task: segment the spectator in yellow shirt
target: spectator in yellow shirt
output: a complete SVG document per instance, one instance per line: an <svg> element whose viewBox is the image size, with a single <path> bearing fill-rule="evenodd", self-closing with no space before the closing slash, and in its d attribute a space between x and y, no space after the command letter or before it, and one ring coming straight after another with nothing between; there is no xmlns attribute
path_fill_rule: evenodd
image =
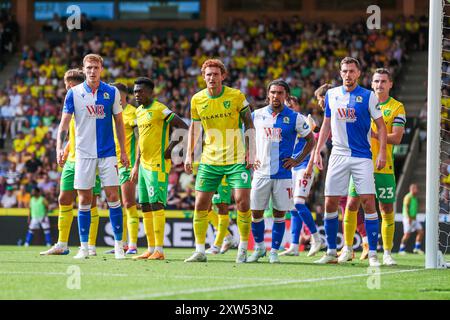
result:
<svg viewBox="0 0 450 320"><path fill-rule="evenodd" d="M17 137L14 139L13 143L13 147L14 151L19 153L23 151L25 149L26 143L25 136L23 132L19 132Z"/></svg>

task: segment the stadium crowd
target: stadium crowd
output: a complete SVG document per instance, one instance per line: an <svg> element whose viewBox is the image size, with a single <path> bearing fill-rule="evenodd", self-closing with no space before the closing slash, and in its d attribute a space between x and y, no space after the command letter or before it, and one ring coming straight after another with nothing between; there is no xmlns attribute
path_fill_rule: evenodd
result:
<svg viewBox="0 0 450 320"><path fill-rule="evenodd" d="M323 83L338 84L340 80L337 66L341 57L350 56L360 59L363 69L361 85L370 89L371 72L380 67L389 68L394 75L398 74L410 51L424 49L427 29L422 26L418 19L402 18L385 24L381 30L368 30L364 21L343 26L321 23L303 24L297 16L282 21L263 19L250 22L238 20L231 22L216 32L193 31L191 35L181 34L170 31L162 35L143 33L136 44L107 34L94 34L90 36L82 31L68 33L63 41L56 43L49 42L43 34L31 45L24 45L20 53L21 59L15 75L0 90L0 137L11 151L0 153L0 206L5 207L28 207L31 189L36 186L43 190L51 209L56 207L59 190L60 169L56 162L55 141L64 98L66 91L62 79L65 71L71 68L80 67L83 56L89 53L97 53L103 55L105 67L102 78L109 82L122 82L131 89L135 78L139 76L146 76L155 80L155 97L181 116L186 122L190 122L190 97L204 86L199 66L208 58L213 56L223 60L229 71L229 76L224 84L241 89L254 109L265 105L267 83L272 79L283 78L290 84L292 95L298 98L306 114L310 114L319 125L322 121L322 110L318 107L313 92ZM169 177L168 209L193 209L194 177L185 173L182 166L174 166ZM107 207L104 198L99 201L99 207ZM135 103L131 94L128 102ZM318 184L322 183L323 178L319 177Z"/></svg>

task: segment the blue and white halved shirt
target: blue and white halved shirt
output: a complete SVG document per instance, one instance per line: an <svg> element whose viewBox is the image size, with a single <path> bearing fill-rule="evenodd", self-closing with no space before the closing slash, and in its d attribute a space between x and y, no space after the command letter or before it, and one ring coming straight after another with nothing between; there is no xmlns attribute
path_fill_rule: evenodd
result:
<svg viewBox="0 0 450 320"><path fill-rule="evenodd" d="M274 113L270 105L257 110L252 113L253 120L256 131L256 157L261 163L261 167L254 172L254 177L276 179L291 179L292 175L291 170L284 169L282 159L293 157L295 143L298 135L305 137L311 132L310 128L304 116L284 106L283 110L278 114Z"/></svg>
<svg viewBox="0 0 450 320"><path fill-rule="evenodd" d="M370 143L371 131L371 118L376 119L382 117L378 99L374 92L358 86L351 92L347 92L343 86L340 86L327 91L325 98L325 116L331 119L332 147L332 154L362 158L372 159Z"/></svg>

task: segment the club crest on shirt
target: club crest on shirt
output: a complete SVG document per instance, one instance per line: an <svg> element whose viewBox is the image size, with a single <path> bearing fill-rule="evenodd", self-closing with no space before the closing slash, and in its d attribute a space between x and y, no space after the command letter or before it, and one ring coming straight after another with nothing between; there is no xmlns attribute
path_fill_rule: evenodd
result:
<svg viewBox="0 0 450 320"><path fill-rule="evenodd" d="M108 93L106 91L103 96L104 99L110 99L110 97Z"/></svg>
<svg viewBox="0 0 450 320"><path fill-rule="evenodd" d="M290 121L289 117L284 117L283 119L283 123L288 124L290 123Z"/></svg>
<svg viewBox="0 0 450 320"><path fill-rule="evenodd" d="M383 113L385 117L389 117L391 114L391 110L387 109L383 111Z"/></svg>
<svg viewBox="0 0 450 320"><path fill-rule="evenodd" d="M223 104L226 109L230 108L231 104L231 101L224 101Z"/></svg>
<svg viewBox="0 0 450 320"><path fill-rule="evenodd" d="M152 112L147 112L146 116L148 120L151 120L152 118Z"/></svg>
<svg viewBox="0 0 450 320"><path fill-rule="evenodd" d="M355 122L357 119L356 114L356 110L353 108L337 108L337 119L342 121L351 122Z"/></svg>
<svg viewBox="0 0 450 320"><path fill-rule="evenodd" d="M363 102L363 100L362 96L357 96L356 98L356 102L361 103Z"/></svg>

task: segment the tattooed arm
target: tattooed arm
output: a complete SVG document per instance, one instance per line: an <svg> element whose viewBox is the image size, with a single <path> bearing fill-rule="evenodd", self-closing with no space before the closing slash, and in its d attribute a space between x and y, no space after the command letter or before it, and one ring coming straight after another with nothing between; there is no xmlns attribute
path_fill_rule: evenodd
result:
<svg viewBox="0 0 450 320"><path fill-rule="evenodd" d="M56 148L57 160L58 164L62 167L64 166L64 152L63 145L68 135L69 127L70 122L72 117L72 114L66 113L62 113L61 121L59 127L57 137L57 144Z"/></svg>

